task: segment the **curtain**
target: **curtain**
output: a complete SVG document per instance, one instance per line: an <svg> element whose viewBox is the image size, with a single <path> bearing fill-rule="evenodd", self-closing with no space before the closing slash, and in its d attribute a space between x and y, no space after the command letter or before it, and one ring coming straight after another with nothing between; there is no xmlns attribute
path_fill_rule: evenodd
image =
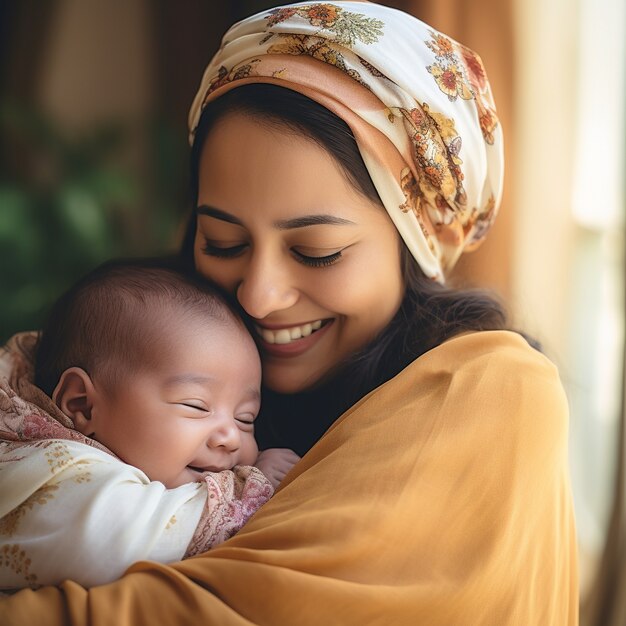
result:
<svg viewBox="0 0 626 626"><path fill-rule="evenodd" d="M605 545L596 579L588 598L583 601L581 612L581 626L623 626L626 622L626 469L626 406L624 390L626 389L626 350L625 348L622 369L623 380L621 409L618 436L617 462L612 511Z"/></svg>

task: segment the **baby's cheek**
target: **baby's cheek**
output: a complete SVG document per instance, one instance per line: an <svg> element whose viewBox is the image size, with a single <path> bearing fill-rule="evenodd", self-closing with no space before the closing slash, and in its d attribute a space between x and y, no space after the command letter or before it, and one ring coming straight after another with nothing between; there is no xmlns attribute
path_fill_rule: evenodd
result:
<svg viewBox="0 0 626 626"><path fill-rule="evenodd" d="M168 489L172 489L181 486L185 484L201 481L204 473L192 469L187 466L178 476L163 482Z"/></svg>
<svg viewBox="0 0 626 626"><path fill-rule="evenodd" d="M241 465L254 465L258 456L258 446L252 433L245 433L242 438L241 454L237 463Z"/></svg>

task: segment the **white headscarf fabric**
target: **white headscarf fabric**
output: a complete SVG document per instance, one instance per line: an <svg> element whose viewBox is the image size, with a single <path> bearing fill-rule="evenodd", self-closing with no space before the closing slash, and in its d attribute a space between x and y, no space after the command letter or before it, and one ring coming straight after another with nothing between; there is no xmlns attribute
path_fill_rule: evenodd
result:
<svg viewBox="0 0 626 626"><path fill-rule="evenodd" d="M205 105L235 86L256 82L273 83L302 93L333 111L351 127L368 171L386 209L414 258L426 275L441 283L462 252L476 247L483 240L496 215L502 193L503 171L502 134L482 60L472 51L404 12L370 2L344 1L332 3L300 3L263 11L232 26L225 35L220 49L208 65L188 116L191 143Z"/></svg>

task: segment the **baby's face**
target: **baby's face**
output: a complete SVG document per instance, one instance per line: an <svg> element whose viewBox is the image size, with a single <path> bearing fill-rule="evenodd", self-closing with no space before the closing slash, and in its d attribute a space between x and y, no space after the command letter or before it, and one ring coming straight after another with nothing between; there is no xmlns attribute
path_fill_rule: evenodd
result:
<svg viewBox="0 0 626 626"><path fill-rule="evenodd" d="M100 390L92 411L95 438L113 451L125 462L143 470L151 480L160 481L169 489L196 480L202 471L218 472L239 465L251 465L255 463L258 451L253 431L253 423L260 406L261 369L259 356L253 341L244 329L232 321L224 323L210 322L188 324L171 330L166 340L169 349L155 361L158 365L152 369L134 374L112 394Z"/></svg>

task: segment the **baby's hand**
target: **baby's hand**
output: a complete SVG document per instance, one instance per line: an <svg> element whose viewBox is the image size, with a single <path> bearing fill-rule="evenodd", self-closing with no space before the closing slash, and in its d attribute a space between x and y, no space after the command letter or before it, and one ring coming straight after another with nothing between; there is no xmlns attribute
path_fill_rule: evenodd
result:
<svg viewBox="0 0 626 626"><path fill-rule="evenodd" d="M275 490L293 465L301 459L294 451L284 448L272 448L261 451L258 456L255 466L269 479Z"/></svg>

